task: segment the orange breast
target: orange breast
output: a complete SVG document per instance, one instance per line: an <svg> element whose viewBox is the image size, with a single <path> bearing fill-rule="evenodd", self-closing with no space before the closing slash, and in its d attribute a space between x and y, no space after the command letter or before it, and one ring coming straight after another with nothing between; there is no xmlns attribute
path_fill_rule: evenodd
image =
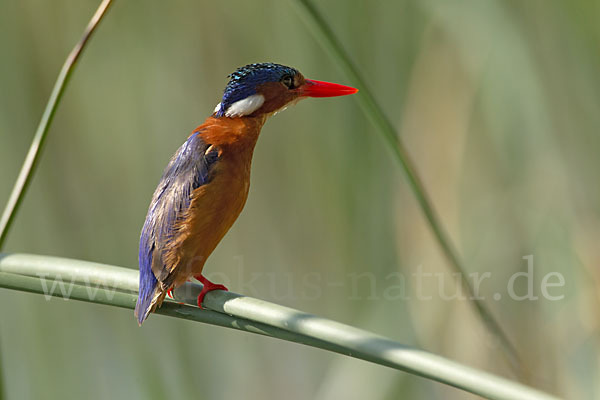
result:
<svg viewBox="0 0 600 400"><path fill-rule="evenodd" d="M200 274L207 259L231 227L241 212L246 202L249 189L252 154L263 121L250 121L240 124L240 119L209 119L204 125L232 121L229 126L209 125L201 135L205 141L218 147L220 151L219 159L211 173L211 182L194 190L192 200L185 221L180 228L176 257L173 283L178 287L191 276Z"/></svg>

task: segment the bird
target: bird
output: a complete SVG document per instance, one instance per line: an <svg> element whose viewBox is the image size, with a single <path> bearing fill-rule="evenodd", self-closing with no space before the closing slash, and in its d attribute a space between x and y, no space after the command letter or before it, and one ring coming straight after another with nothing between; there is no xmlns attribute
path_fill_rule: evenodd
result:
<svg viewBox="0 0 600 400"><path fill-rule="evenodd" d="M225 286L211 282L202 274L206 261L241 213L248 197L252 156L260 131L268 118L300 100L309 97L330 97L354 94L359 90L345 85L306 79L297 69L276 63L254 63L240 67L230 74L221 100L206 121L195 129L173 155L165 169L151 200L141 232L139 246L139 292L134 314L140 326L164 301L165 296L171 296L173 290L192 278L199 280L204 286L197 299L197 305L201 308L205 294L213 290L228 290Z"/></svg>

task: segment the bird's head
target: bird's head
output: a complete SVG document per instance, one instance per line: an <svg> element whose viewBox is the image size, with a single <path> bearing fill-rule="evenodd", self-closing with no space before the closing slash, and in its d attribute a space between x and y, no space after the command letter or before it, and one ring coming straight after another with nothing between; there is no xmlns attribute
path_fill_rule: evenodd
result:
<svg viewBox="0 0 600 400"><path fill-rule="evenodd" d="M230 80L225 89L222 100L215 109L214 117L227 117L231 118L249 116L269 115L281 110L291 103L306 97L329 97L347 95L355 93L359 90L348 86L306 79L299 71L291 67L273 63L255 63L239 68L229 76Z"/></svg>

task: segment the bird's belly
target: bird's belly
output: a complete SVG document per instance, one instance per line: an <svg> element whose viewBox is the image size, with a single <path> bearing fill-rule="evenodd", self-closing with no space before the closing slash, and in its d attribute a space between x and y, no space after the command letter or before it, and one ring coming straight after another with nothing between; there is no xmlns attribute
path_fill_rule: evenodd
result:
<svg viewBox="0 0 600 400"><path fill-rule="evenodd" d="M183 243L181 260L184 265L180 265L181 273L180 278L176 279L175 286L183 282L192 275L197 275L201 273L207 259L233 224L241 212L247 199L249 187L249 173L234 174L227 171L216 171L218 172L210 183L197 188L193 193L189 213L188 221L185 227L187 231L187 238Z"/></svg>

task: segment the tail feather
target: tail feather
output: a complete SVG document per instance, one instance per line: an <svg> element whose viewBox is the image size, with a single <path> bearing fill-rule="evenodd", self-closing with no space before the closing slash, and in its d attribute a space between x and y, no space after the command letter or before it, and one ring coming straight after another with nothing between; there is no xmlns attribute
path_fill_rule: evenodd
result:
<svg viewBox="0 0 600 400"><path fill-rule="evenodd" d="M164 298L164 293L161 289L156 278L150 269L150 271L140 271L139 292L135 310L135 316L137 319L140 326L147 318L150 312L154 311L157 305L161 303Z"/></svg>

